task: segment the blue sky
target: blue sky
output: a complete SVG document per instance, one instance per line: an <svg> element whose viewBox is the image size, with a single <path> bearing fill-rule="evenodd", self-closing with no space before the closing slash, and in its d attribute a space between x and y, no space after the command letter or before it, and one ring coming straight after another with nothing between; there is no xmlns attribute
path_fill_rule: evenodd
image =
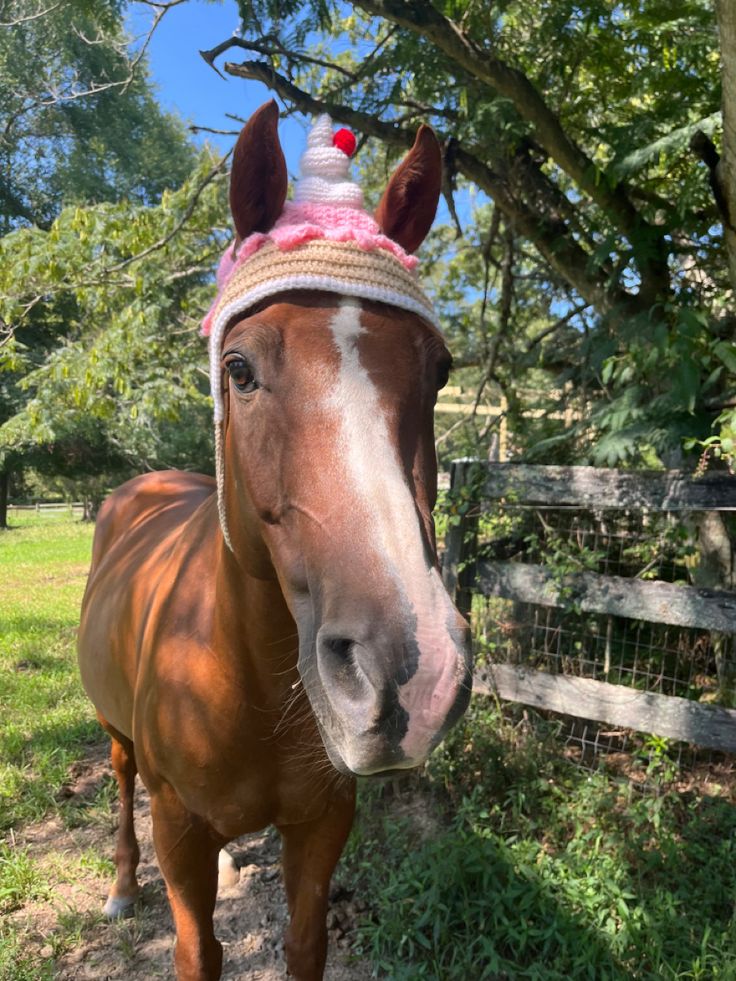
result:
<svg viewBox="0 0 736 981"><path fill-rule="evenodd" d="M226 117L227 112L246 119L256 108L272 97L267 88L258 82L228 77L224 81L199 55L199 49L210 49L232 35L240 23L235 0L224 0L220 3L208 3L201 0L191 0L168 11L159 24L148 49L149 66L160 103L166 108L177 111L186 122L225 130L239 128L239 124ZM296 119L282 120L280 132L290 174L295 174L299 157L305 141L305 123ZM146 34L152 18L152 8L134 4L130 9L127 25L134 38ZM235 137L200 134L196 138L198 142L207 141L224 151L232 146ZM245 60L249 53L235 49L219 57L218 62Z"/></svg>
<svg viewBox="0 0 736 981"><path fill-rule="evenodd" d="M232 35L241 25L235 0L222 0L208 3L203 0L188 0L167 13L160 23L148 48L149 67L160 103L166 108L177 111L186 122L226 130L240 129L240 125L226 116L229 112L244 119L272 96L267 87L258 82L226 76L222 78L200 57L199 50L210 49ZM281 120L279 130L290 176L298 175L298 163L306 141L307 119L298 115ZM154 11L146 5L133 3L129 8L127 23L129 32L135 37L146 36ZM201 133L194 138L199 142L208 141L223 152L233 145L234 137ZM469 220L472 195L465 191L457 195L456 206L463 224ZM218 58L217 64L221 66L227 61L247 60L249 52L233 49ZM437 218L438 222L448 222L450 218L445 202L441 198ZM476 193L476 200L484 200L484 195Z"/></svg>

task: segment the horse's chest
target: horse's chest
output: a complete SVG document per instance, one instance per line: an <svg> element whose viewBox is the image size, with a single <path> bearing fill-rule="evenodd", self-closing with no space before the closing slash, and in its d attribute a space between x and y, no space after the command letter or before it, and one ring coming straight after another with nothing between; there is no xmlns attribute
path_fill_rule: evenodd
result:
<svg viewBox="0 0 736 981"><path fill-rule="evenodd" d="M147 767L169 783L189 810L208 820L217 832L228 838L258 830L270 824L294 824L315 819L323 813L338 775L328 760L315 726L302 726L299 734L275 735L270 727L249 721L247 716L237 719L232 715L217 719L200 715L177 727L177 731L161 732L162 718L158 717L159 737L154 742L158 751Z"/></svg>
<svg viewBox="0 0 736 981"><path fill-rule="evenodd" d="M241 768L231 767L225 780L221 775L215 780L203 780L201 788L178 788L184 802L190 809L206 818L217 832L228 838L259 830L268 825L289 825L315 820L324 813L338 776L334 770L330 773L321 773L307 764L272 759L268 765L248 765L245 761Z"/></svg>

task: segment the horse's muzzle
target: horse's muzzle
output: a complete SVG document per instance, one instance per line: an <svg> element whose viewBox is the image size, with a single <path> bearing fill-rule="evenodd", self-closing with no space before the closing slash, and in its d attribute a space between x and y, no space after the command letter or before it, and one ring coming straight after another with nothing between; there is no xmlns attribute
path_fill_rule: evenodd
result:
<svg viewBox="0 0 736 981"><path fill-rule="evenodd" d="M313 695L306 686L321 728L328 753L336 767L360 775L370 775L390 770L402 770L420 765L441 740L448 729L464 712L469 702L472 676L469 630L459 616L452 632L443 631L443 643L419 646L414 638L401 630L399 637L389 637L387 629L375 628L346 630L337 623L324 623L318 632L316 642L317 677L322 691Z"/></svg>

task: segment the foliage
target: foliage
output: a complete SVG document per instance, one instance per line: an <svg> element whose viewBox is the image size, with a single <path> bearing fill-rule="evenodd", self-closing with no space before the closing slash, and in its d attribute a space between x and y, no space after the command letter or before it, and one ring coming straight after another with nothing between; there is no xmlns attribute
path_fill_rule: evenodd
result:
<svg viewBox="0 0 736 981"><path fill-rule="evenodd" d="M0 141L0 261L0 482L12 475L16 494L32 479L37 490L84 497L96 504L110 486L147 467L196 465L205 470L210 457L202 342L195 337L220 239L210 229L224 213L221 166L205 151L197 154L179 119L161 110L153 94L143 47L133 51L123 28L123 5L116 0L62 4L8 0L0 5L0 96L7 115Z"/></svg>
<svg viewBox="0 0 736 981"><path fill-rule="evenodd" d="M137 205L125 202L65 208L47 231L24 227L0 239L0 317L15 325L14 335L1 352L7 372L0 375L0 410L4 394L6 418L0 428L0 462L12 467L14 457L57 479L102 479L103 487L144 467L179 466L208 470L211 454L205 346L197 331L211 292L210 276L225 235L212 230L224 212L222 166L205 151L188 181L178 191L164 193L159 205Z"/></svg>
<svg viewBox="0 0 736 981"><path fill-rule="evenodd" d="M47 229L64 204L124 200L153 203L159 200L163 190L178 187L191 170L194 154L180 120L161 110L152 92L145 61L130 54L122 23L121 0L80 0L52 5L41 0L1 0L0 5L0 97L5 119L0 136L0 231L3 235L18 225L34 224Z"/></svg>
<svg viewBox="0 0 736 981"><path fill-rule="evenodd" d="M614 4L508 0L492 7L467 0L436 3L363 0L349 11L338 3L240 0L244 35L232 43L247 51L245 62L226 65L231 74L263 81L299 110L313 112L316 103L369 138L359 157L369 176L407 146L420 119L432 123L445 146L447 224L436 229L424 249L425 265L464 377L479 390L504 394L517 451L541 461L678 465L685 439L734 438L733 377L736 360L722 217L700 157L690 147L691 138L718 139L721 132L718 34L710 0ZM484 454L493 429L472 416L445 443L448 455L470 449ZM563 409L576 410L573 426L552 418Z"/></svg>
<svg viewBox="0 0 736 981"><path fill-rule="evenodd" d="M7 981L52 981L54 974L53 964L50 959L41 962L35 952L29 951L27 945L10 930L0 930L0 975Z"/></svg>
<svg viewBox="0 0 736 981"><path fill-rule="evenodd" d="M396 828L395 805L387 806L374 789L365 793L342 875L375 903L372 915L359 928L358 949L392 977L449 979L473 977L553 978L730 978L736 968L736 925L730 905L721 900L734 889L733 855L736 818L728 800L677 793L653 748L651 776L659 772L659 794L641 796L610 776L579 772L551 752L544 742L544 728L525 725L520 710L508 709L505 715L481 702L474 702L469 714L432 759L427 770L435 791L421 806L425 813L445 814L445 826L422 836L408 817Z"/></svg>
<svg viewBox="0 0 736 981"><path fill-rule="evenodd" d="M42 875L26 849L15 848L11 845L0 843L0 911L6 913L18 908L30 900L43 895L44 887Z"/></svg>

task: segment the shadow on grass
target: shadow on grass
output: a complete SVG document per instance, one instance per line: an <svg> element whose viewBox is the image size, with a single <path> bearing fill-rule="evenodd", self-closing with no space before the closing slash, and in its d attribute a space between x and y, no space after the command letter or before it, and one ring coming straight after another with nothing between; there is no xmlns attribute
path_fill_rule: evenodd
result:
<svg viewBox="0 0 736 981"><path fill-rule="evenodd" d="M427 843L399 862L380 885L379 895L364 897L375 906L375 918L361 928L361 948L381 970L397 981L420 978L447 979L557 979L576 978L600 981L625 981L632 977L630 968L617 959L599 933L560 900L535 871L533 857L516 856L502 841L455 829Z"/></svg>
<svg viewBox="0 0 736 981"><path fill-rule="evenodd" d="M724 798L664 791L661 797L632 800L624 811L602 820L602 837L611 859L626 876L624 890L629 916L626 926L628 946L640 952L638 965L641 977L736 978L736 918L734 908L736 893L736 809Z"/></svg>
<svg viewBox="0 0 736 981"><path fill-rule="evenodd" d="M108 739L95 719L79 718L71 720L67 717L56 722L40 724L31 734L6 733L1 741L4 772L3 780L6 790L0 798L0 830L28 821L40 820L49 814L59 812L61 806L66 803L62 789L67 785L71 777L73 767L92 757L98 758Z"/></svg>
<svg viewBox="0 0 736 981"><path fill-rule="evenodd" d="M16 762L26 762L40 757L44 758L53 757L63 751L67 754L71 753L75 758L84 759L96 747L109 740L95 718L67 720L42 724L19 742L13 755Z"/></svg>
<svg viewBox="0 0 736 981"><path fill-rule="evenodd" d="M427 977L444 981L472 979L597 979L736 978L736 932L733 903L736 892L736 810L720 799L666 802L657 831L644 814L645 802L635 801L630 810L621 809L620 788L611 790L610 800L602 791L602 821L599 827L589 798L579 810L580 825L569 824L569 809L547 813L546 824L521 820L498 833L499 815L482 810L475 799L451 826L418 843L415 829L397 823L388 810L379 831L374 814L359 815L357 835L344 877L374 912L360 930L360 950L395 981Z"/></svg>
<svg viewBox="0 0 736 981"><path fill-rule="evenodd" d="M340 871L340 881L371 907L373 916L360 930L361 950L394 980L537 979L721 979L736 979L736 809L724 797L680 793L663 779L648 795L635 792L626 781L574 767L562 758L552 730L527 725L526 715L511 716L513 724L485 703L472 703L468 714L428 763L428 778L405 778L404 789L363 785L356 827Z"/></svg>
<svg viewBox="0 0 736 981"><path fill-rule="evenodd" d="M78 620L76 612L73 617L61 613L57 616L47 614L43 615L13 611L8 613L4 613L0 625L0 643L4 638L14 635L35 637L39 635L47 635L49 639L53 638L54 644L58 643L59 635L66 639L75 636Z"/></svg>

